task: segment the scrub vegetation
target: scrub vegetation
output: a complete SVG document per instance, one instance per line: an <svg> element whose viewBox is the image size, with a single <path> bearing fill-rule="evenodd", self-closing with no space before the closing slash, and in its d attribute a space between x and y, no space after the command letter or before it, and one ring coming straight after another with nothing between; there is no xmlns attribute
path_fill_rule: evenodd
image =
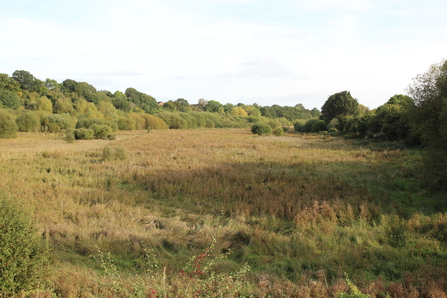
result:
<svg viewBox="0 0 447 298"><path fill-rule="evenodd" d="M300 105L293 107L222 104L216 101L199 100L195 106L182 99L159 104L150 96L129 87L125 93L101 91L86 83L67 80L60 84L53 80L40 81L25 71L16 71L12 77L0 74L0 227L1 231L0 266L0 297L445 297L447 293L447 225L445 124L447 107L447 64L444 60L416 78L408 90L409 95L394 95L384 105L372 111L360 105L347 90L330 96L320 111L306 109Z"/></svg>

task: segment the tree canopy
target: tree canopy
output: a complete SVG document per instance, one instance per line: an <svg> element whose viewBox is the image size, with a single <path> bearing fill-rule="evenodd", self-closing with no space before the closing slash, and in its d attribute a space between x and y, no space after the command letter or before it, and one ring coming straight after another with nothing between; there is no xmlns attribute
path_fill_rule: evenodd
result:
<svg viewBox="0 0 447 298"><path fill-rule="evenodd" d="M335 118L341 121L343 117L349 116L350 115L355 116L358 112L358 101L352 97L349 91L344 91L333 94L329 97L322 107L321 111L322 115L321 114L322 119L328 124Z"/></svg>

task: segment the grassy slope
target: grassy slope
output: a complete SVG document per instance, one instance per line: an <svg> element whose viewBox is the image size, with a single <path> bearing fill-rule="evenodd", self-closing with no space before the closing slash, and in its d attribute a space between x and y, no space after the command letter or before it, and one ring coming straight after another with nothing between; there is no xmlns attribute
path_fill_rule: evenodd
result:
<svg viewBox="0 0 447 298"><path fill-rule="evenodd" d="M414 167L418 159L418 152L361 146L350 141L291 135L283 137L258 137L245 130L222 130L180 130L122 133L115 141L93 140L68 144L53 135L20 134L18 139L0 141L0 186L18 200L24 200L34 212L42 233L51 242L55 270L51 278L53 291L63 296L81 296L89 293L121 296L131 288L141 288L141 293L154 291L177 294L199 288L202 296L206 296L204 285L188 282L180 272L188 266L191 256L198 256L213 243L213 255L232 251L228 257L209 260L213 269L222 279L215 287L214 293L224 293L222 286L235 283L224 279L233 274L249 283L238 285L229 295L254 294L261 296L269 294L306 297L306 293L326 295L348 289L342 279L345 273L366 292L374 295L380 292L427 294L433 287L445 291L447 287L438 280L447 277L445 270L447 219L443 194L427 194L420 189ZM124 148L127 154L126 160L103 160L104 147ZM242 278L240 271L244 263L251 265L251 273ZM111 252L112 264L98 251ZM193 281L211 280L208 272ZM119 276L116 269L129 277Z"/></svg>

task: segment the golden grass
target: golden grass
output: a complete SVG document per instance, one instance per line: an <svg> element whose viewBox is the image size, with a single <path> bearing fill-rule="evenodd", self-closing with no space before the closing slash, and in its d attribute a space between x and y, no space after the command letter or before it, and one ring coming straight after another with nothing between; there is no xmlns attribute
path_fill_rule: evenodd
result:
<svg viewBox="0 0 447 298"><path fill-rule="evenodd" d="M40 231L52 244L55 269L52 279L56 291L67 297L83 297L81 292L95 293L101 279L97 263L91 258L99 249L112 252L117 258L121 269L143 266L137 262L146 246L153 248L167 270L171 288L181 288L182 280L175 275L191 254L197 254L215 239L217 252L234 251L234 255L221 268L237 268L242 260L250 262L259 269L252 281L257 287L256 296L324 297L346 289L342 270L361 271L361 267L374 272L371 262L394 254L408 243L413 243L409 253L425 259L426 250L444 251L440 227L445 224L444 216L417 215L404 219L393 213L403 208L398 201L395 205L388 198L393 194L385 187L404 188L399 181L409 178L411 169L402 162L410 153L401 150L377 151L354 146L351 141L330 138L292 134L282 137L257 137L248 130L230 129L200 129L196 130L131 131L118 133L115 141L100 140L78 141L68 145L58 134L19 133L18 139L0 140L0 188L4 189L14 198L25 202L36 218ZM411 290L380 281L368 282L360 276L355 280L364 282L363 291L373 294L383 288L392 293ZM124 148L128 159L103 161L103 147ZM390 247L388 235L404 237L403 243L397 237ZM427 265L423 272L437 267L435 262ZM81 272L71 281L71 272ZM440 292L447 289L437 283ZM429 290L419 285L419 292ZM431 237L424 240L423 233ZM426 280L436 281L425 275Z"/></svg>

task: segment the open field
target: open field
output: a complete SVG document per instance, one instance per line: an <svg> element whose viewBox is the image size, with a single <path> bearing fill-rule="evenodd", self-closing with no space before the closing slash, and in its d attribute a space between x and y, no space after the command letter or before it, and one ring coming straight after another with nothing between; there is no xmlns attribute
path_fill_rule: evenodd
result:
<svg viewBox="0 0 447 298"><path fill-rule="evenodd" d="M222 297L252 296L261 297L333 297L339 292L349 291L346 275L364 292L374 297L432 297L445 297L447 272L446 262L447 220L445 194L425 193L419 184L416 167L420 158L418 151L401 149L395 144L364 143L322 136L290 134L283 137L260 137L241 129L198 129L192 130L135 131L118 133L115 141L96 140L67 143L57 134L20 133L17 139L0 140L0 188L32 212L42 235L51 247L52 271L41 295L67 297L208 297L212 294Z"/></svg>

